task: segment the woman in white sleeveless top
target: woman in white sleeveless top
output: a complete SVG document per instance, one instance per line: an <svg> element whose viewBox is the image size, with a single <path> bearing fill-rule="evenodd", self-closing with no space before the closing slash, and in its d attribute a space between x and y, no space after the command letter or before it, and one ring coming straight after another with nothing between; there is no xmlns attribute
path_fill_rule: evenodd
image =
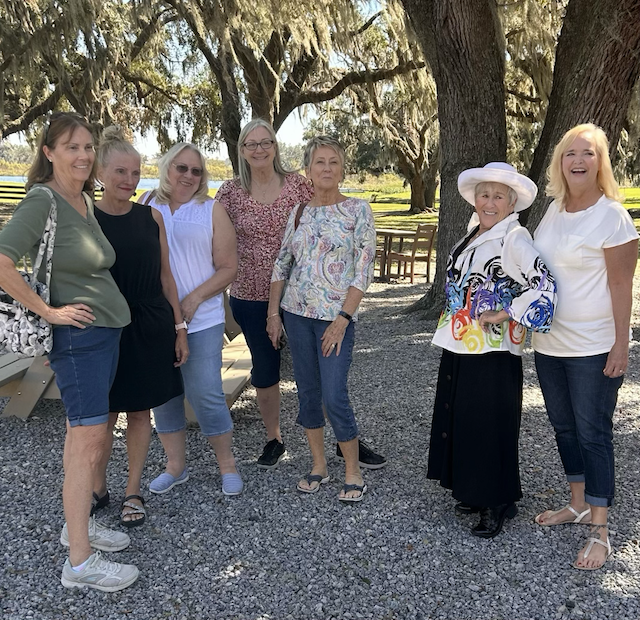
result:
<svg viewBox="0 0 640 620"><path fill-rule="evenodd" d="M237 259L235 232L223 206L208 196L208 178L204 158L194 145L178 142L159 161L159 189L145 201L161 213L165 225L170 253L171 268L177 285L184 320L176 329L188 329L189 360L181 367L186 397L193 408L202 431L214 449L222 477L222 490L225 495L239 495L244 485L237 471L231 449L233 425L223 392L221 375L222 351L225 323L223 292L236 277ZM165 493L188 480L189 473L185 463L185 415L183 397L178 397L154 409L156 427L167 456L167 470L150 483L150 492Z"/></svg>

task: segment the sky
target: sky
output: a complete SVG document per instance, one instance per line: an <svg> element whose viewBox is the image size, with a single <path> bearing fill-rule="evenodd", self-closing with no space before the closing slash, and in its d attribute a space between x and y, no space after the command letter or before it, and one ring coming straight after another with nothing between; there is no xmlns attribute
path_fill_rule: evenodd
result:
<svg viewBox="0 0 640 620"><path fill-rule="evenodd" d="M303 137L304 129L299 112L295 111L288 116L277 134L279 142L290 144L300 144L304 142ZM149 132L144 137L139 134L134 135L134 145L137 150L145 156L152 157L158 154L159 148L156 138L155 132ZM224 142L221 142L217 152L207 153L209 157L226 160L228 156L227 148ZM7 138L11 143L18 144L26 144L23 134L13 134Z"/></svg>
<svg viewBox="0 0 640 620"><path fill-rule="evenodd" d="M294 145L304 143L303 137L304 128L298 111L294 111L287 118L280 129L277 133L278 142ZM138 134L134 138L134 145L137 150L145 156L152 157L156 155L159 149L154 132L150 132L144 137ZM222 141L218 149L212 153L206 153L210 157L226 160L228 157L227 147ZM245 118L245 123L249 120Z"/></svg>

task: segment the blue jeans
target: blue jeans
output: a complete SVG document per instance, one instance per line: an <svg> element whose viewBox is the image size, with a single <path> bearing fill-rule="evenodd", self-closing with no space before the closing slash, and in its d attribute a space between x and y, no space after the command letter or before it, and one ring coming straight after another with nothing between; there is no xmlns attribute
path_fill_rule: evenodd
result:
<svg viewBox="0 0 640 620"><path fill-rule="evenodd" d="M49 358L50 365L56 376L56 382L60 392L70 426L89 426L107 423L109 416L109 393L114 380L118 363L121 328L113 328L89 326L83 329L72 326L56 326L53 331L53 346Z"/></svg>
<svg viewBox="0 0 640 620"><path fill-rule="evenodd" d="M610 378L603 374L608 354L582 357L554 357L535 352L535 363L550 422L554 426L559 453L569 482L585 482L585 500L593 506L608 507L613 504L614 489L613 415L618 393L624 377Z"/></svg>
<svg viewBox="0 0 640 620"><path fill-rule="evenodd" d="M241 328L250 351L252 360L251 383L255 388L268 388L280 382L280 372L281 352L273 347L266 330L266 325L268 302L243 300L230 296L229 302L234 318Z"/></svg>
<svg viewBox="0 0 640 620"><path fill-rule="evenodd" d="M327 357L323 357L321 347L321 337L331 322L303 317L284 311L284 323L291 351L295 379L298 387L299 411L297 422L306 429L317 429L325 426L323 404L337 440L342 443L358 437L358 429L353 410L349 401L347 383L349 369L351 364L355 333L354 324L350 323L346 329L339 356L334 352Z"/></svg>
<svg viewBox="0 0 640 620"><path fill-rule="evenodd" d="M188 360L181 368L184 385L184 395L192 406L203 435L208 437L225 434L232 431L233 424L223 391L221 373L224 324L220 324L188 335L188 343L190 352ZM171 433L183 430L186 426L184 398L181 394L160 406L153 409L157 433Z"/></svg>

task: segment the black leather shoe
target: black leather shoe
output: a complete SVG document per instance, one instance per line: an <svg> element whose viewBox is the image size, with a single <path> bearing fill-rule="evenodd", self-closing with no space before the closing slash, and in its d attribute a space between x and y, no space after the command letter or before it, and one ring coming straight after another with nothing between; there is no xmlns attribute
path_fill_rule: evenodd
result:
<svg viewBox="0 0 640 620"><path fill-rule="evenodd" d="M462 502L458 502L455 506L455 513L462 515L466 515L475 514L481 511L481 507L469 505Z"/></svg>
<svg viewBox="0 0 640 620"><path fill-rule="evenodd" d="M501 532L503 524L506 518L514 518L517 514L518 510L515 504L511 503L488 508L481 508L480 513L480 521L475 527L471 529L471 533L475 536L488 539L496 536Z"/></svg>

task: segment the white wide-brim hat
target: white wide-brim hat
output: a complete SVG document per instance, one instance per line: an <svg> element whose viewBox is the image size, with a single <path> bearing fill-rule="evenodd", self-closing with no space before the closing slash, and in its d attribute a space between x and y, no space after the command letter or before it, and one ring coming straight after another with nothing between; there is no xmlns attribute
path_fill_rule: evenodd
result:
<svg viewBox="0 0 640 620"><path fill-rule="evenodd" d="M500 183L510 187L517 193L518 198L514 207L514 212L519 212L530 207L536 197L538 188L532 180L516 171L514 167L504 162L490 162L482 168L474 168L463 171L458 178L458 191L466 201L475 206L475 188L478 183L487 182Z"/></svg>

